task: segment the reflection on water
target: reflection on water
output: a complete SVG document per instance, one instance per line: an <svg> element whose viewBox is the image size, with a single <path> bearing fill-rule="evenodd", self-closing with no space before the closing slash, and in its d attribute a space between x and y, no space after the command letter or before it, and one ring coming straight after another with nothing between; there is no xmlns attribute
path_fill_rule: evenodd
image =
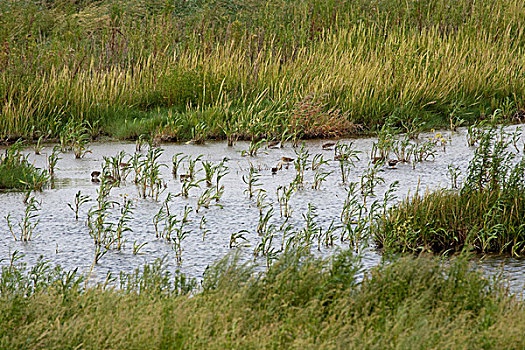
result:
<svg viewBox="0 0 525 350"><path fill-rule="evenodd" d="M261 149L255 157L242 157L241 152L248 149L248 143L241 142L229 148L225 142L211 142L204 145L171 144L161 146L165 150L160 160L169 166L160 169L167 186L159 201L140 198L136 187L129 181L112 190L111 199L122 203L125 197L133 201L134 207L130 225L134 231L127 233L124 251L106 253L94 270L94 275L100 279L109 271L117 275L119 271L129 272L164 255L175 269L175 253L172 246L155 237L153 218L168 192L175 194L181 192L181 183L171 175L171 159L174 154L181 152L194 158L202 154L202 159L217 164L227 156L229 173L223 178L224 194L220 201L222 208L214 205L190 214L187 228L190 232L183 242L182 263L181 270L195 277L201 277L206 267L229 252L230 234L247 229L245 236L251 246L244 249L244 256L249 259L259 239L256 230L259 219L259 212L254 199L250 200L245 193L247 186L242 179L251 165L259 169L258 188L266 189L267 201L274 206L274 215L269 223L279 227L284 221L279 215L276 191L280 185L288 185L295 177L295 166L284 167L273 175L271 169L276 167L282 157L297 157L291 145L278 149ZM79 221L75 221L74 214L67 205L73 202L77 190L95 199L99 184L91 182L90 172L101 169L103 156L115 156L122 150L129 154L135 153L135 143L108 142L90 145L92 152L82 159L75 159L73 154L63 154L58 164L53 188L35 195L42 204L35 236L31 242L14 242L5 220L0 221L0 259L6 259L15 249L25 254L24 261L33 264L41 255L53 264L59 264L68 269L79 267L87 272L93 260L94 246L86 225L87 213L93 201L81 207ZM394 169L385 164L379 174L385 181L377 190L378 199L394 181L399 181L398 198L403 198L415 191L449 186L448 165L452 164L464 172L473 153L466 144L465 129L452 134L444 152L440 146L434 160L420 163L414 169L411 164L397 164ZM323 140L314 140L305 143L311 158L320 153L328 162L324 169L332 172L318 190L311 189L315 173L308 168L304 175L306 183L303 189L292 195L290 202L293 213L288 222L299 229L305 225L303 215L311 202L317 209L316 223L326 229L333 220L339 220L346 194L340 179L339 163L333 160L335 151L322 149ZM502 271L514 293L522 293L525 281L525 260L506 257L487 257L475 263L491 274ZM367 168L373 138L351 139L360 152L358 161L349 173L349 181L358 181ZM19 219L24 212L23 193L0 193L0 211L2 218L8 214ZM181 216L186 204L196 209L198 196L207 188L201 183L201 188L191 188L189 198L176 197L171 204L171 210ZM382 257L373 248L363 253L363 263L366 268L376 265ZM40 156L30 153L30 160L40 167L46 167L46 152L51 152L53 145L47 145ZM141 250L139 255L133 255L133 243L138 244L147 243ZM322 248L317 254L329 256L335 249ZM197 176L204 177L204 171L200 171ZM423 134L421 138L433 136Z"/></svg>

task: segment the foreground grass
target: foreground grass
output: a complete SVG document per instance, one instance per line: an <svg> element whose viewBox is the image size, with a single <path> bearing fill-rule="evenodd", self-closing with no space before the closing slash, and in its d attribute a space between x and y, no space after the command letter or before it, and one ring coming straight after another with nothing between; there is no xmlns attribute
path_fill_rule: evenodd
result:
<svg viewBox="0 0 525 350"><path fill-rule="evenodd" d="M7 0L0 5L0 137L59 137L71 120L85 124L92 136L107 134L122 138L135 138L142 134L153 134L164 140L237 137L250 138L275 138L285 133L302 137L337 136L380 126L387 117L397 118L399 125L425 121L428 126L458 124L472 121L495 112L509 119L521 119L525 105L525 54L525 4L519 0L459 0L452 7L447 0L406 1L396 0L323 1L315 0L279 1L151 1L147 0L52 2Z"/></svg>
<svg viewBox="0 0 525 350"><path fill-rule="evenodd" d="M112 349L191 348L491 348L524 348L525 310L522 303L507 296L497 286L469 268L465 260L454 260L446 266L435 259L419 258L405 258L375 269L360 283L357 279L358 271L355 259L347 252L341 253L330 262L292 256L282 257L264 276L254 277L247 267L236 264L234 259L224 260L208 271L202 286L196 289L178 274L174 282L158 265L147 267L144 274L129 277L120 290L98 287L85 290L77 277L41 264L28 273L14 266L3 268L0 286L0 348L61 348Z"/></svg>
<svg viewBox="0 0 525 350"><path fill-rule="evenodd" d="M474 157L470 163L461 189L455 190L442 189L432 192L418 193L390 209L378 223L374 231L376 241L380 248L392 251L414 252L429 251L436 252L459 251L465 248L481 253L506 253L516 256L525 255L525 158L519 152L513 140L519 139L520 133L508 133L498 127L493 127L469 130L469 135L475 135L477 146Z"/></svg>

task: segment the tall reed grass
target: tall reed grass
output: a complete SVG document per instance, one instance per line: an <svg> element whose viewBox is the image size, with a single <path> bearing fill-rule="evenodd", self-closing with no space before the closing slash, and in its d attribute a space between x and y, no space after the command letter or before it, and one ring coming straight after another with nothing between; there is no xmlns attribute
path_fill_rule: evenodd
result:
<svg viewBox="0 0 525 350"><path fill-rule="evenodd" d="M70 119L91 124L93 136L104 133L123 138L134 138L145 133L155 133L169 139L190 139L197 125L205 126L209 138L226 138L231 127L244 138L275 137L295 128L294 121L300 120L299 131L305 137L334 135L382 125L385 117L396 115L406 120L417 118L432 124L447 125L451 117L472 121L499 108L507 118L521 118L525 102L525 32L525 5L520 0L459 0L452 7L446 0L404 1L397 0L321 1L317 0L279 1L204 1L174 2L137 0L61 3L6 0L0 6L0 100L0 134L3 138L56 136ZM305 110L305 103L317 107Z"/></svg>

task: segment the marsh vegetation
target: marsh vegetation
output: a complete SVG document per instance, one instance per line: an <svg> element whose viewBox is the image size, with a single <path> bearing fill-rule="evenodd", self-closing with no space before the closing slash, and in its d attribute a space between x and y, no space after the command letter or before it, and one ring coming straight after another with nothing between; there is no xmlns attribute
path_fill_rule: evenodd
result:
<svg viewBox="0 0 525 350"><path fill-rule="evenodd" d="M105 134L124 139L137 139L143 134L162 141L192 140L197 144L211 138L228 139L231 144L239 139L296 140L303 138L339 136L380 129L387 117L395 117L399 126L411 132L413 126L424 122L427 129L440 125L453 129L497 112L502 119L520 121L524 118L525 85L523 77L525 5L519 0L456 1L452 7L448 1L383 0L335 1L302 0L294 1L172 1L148 0L55 2L27 0L6 0L1 3L0 93L1 99L0 137L12 140L20 136L36 140L53 138L74 149L78 157L85 155L86 140Z"/></svg>
<svg viewBox="0 0 525 350"><path fill-rule="evenodd" d="M50 177L49 173L45 170L37 168L27 160L27 156L22 153L23 146L21 140L5 150L4 154L0 155L0 190L9 190L9 189L34 191L35 190L42 190L49 181Z"/></svg>
<svg viewBox="0 0 525 350"><path fill-rule="evenodd" d="M525 160L521 126L508 126L525 120L525 5L519 0L444 1L389 0L327 1L224 1L104 0L62 1L8 0L0 2L0 140L5 141L0 158L0 232L0 343L0 347L99 348L335 348L522 348L525 319L523 305L525 237ZM501 270L494 272L487 254L498 253ZM130 142L100 143L91 141L107 136ZM447 259L423 257L424 253L440 254ZM31 153L22 143L35 141Z"/></svg>
<svg viewBox="0 0 525 350"><path fill-rule="evenodd" d="M445 266L435 259L423 258L405 258L377 267L361 278L359 260L349 251L339 253L327 260L316 259L302 253L291 251L277 259L264 275L254 273L252 266L241 263L234 253L207 269L201 284L178 272L170 273L160 260L126 275L121 274L119 288L110 287L111 280L92 286L86 286L85 281L76 271L68 272L40 261L30 269L16 260L21 257L14 253L2 268L0 278L0 345L4 347L88 348L242 348L294 348L301 347L330 348L342 346L346 348L442 348L520 348L525 346L523 337L525 314L522 303L506 295L505 291L470 268L465 260L455 259Z"/></svg>

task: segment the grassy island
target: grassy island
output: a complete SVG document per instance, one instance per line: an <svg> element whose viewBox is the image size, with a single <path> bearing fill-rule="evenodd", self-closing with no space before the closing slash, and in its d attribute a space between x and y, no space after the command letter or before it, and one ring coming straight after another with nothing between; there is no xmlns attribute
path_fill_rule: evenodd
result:
<svg viewBox="0 0 525 350"><path fill-rule="evenodd" d="M391 208L375 229L375 238L379 246L388 250L408 252L455 252L466 248L481 253L507 253L514 256L522 256L525 252L525 158L515 144L517 133L506 133L503 128L493 126L469 129L469 141L476 145L476 149L460 189L442 189L434 192L418 193Z"/></svg>

